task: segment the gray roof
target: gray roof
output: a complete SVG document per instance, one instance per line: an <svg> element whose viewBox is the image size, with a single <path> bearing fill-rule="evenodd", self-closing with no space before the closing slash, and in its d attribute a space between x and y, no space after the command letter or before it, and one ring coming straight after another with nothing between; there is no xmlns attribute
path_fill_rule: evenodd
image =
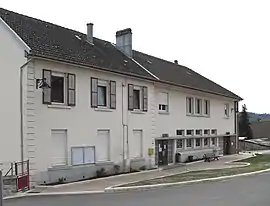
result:
<svg viewBox="0 0 270 206"><path fill-rule="evenodd" d="M0 16L17 34L31 49L30 55L45 58L59 60L65 62L74 63L79 65L90 66L99 69L117 73L125 74L178 86L194 89L201 91L229 97L235 99L240 100L242 98L203 76L188 68L165 60L136 51L133 51L133 57L139 64L130 59L117 49L112 43L96 38L93 39L93 44L89 44L86 40L86 35L80 32L69 29L50 23L0 8ZM153 75L149 74L144 68L150 71ZM160 79L158 80L153 76L157 76ZM143 69L140 65L144 67Z"/></svg>

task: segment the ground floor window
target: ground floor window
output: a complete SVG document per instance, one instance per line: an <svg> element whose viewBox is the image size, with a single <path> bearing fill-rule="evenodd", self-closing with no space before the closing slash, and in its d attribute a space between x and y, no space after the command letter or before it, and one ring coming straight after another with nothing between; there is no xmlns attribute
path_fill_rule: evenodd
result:
<svg viewBox="0 0 270 206"><path fill-rule="evenodd" d="M216 145L216 138L214 137L212 138L211 139L211 145Z"/></svg>
<svg viewBox="0 0 270 206"><path fill-rule="evenodd" d="M196 138L196 147L200 147L201 145L201 139L200 138Z"/></svg>
<svg viewBox="0 0 270 206"><path fill-rule="evenodd" d="M52 160L52 166L66 165L67 163L67 130L64 130L59 129L55 130L51 130L51 143L50 152Z"/></svg>
<svg viewBox="0 0 270 206"><path fill-rule="evenodd" d="M136 130L133 130L133 134L129 139L129 154L130 158L138 158L143 157L143 131L138 129L134 129Z"/></svg>
<svg viewBox="0 0 270 206"><path fill-rule="evenodd" d="M176 147L179 148L183 148L183 139L177 139L176 142Z"/></svg>
<svg viewBox="0 0 270 206"><path fill-rule="evenodd" d="M204 146L208 146L209 142L208 138L204 138Z"/></svg>
<svg viewBox="0 0 270 206"><path fill-rule="evenodd" d="M186 139L186 146L187 148L191 148L192 146L192 139Z"/></svg>
<svg viewBox="0 0 270 206"><path fill-rule="evenodd" d="M110 161L110 130L104 129L99 129L97 132L98 142L97 140L96 147L96 161L99 162L105 162Z"/></svg>
<svg viewBox="0 0 270 206"><path fill-rule="evenodd" d="M88 146L84 147L71 147L71 161L72 165L92 164L95 163L95 147L93 146Z"/></svg>

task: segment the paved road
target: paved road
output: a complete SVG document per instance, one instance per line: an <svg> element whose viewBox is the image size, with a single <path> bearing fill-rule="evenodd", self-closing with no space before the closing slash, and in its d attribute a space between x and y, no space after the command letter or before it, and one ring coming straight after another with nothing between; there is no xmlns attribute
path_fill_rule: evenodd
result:
<svg viewBox="0 0 270 206"><path fill-rule="evenodd" d="M237 206L270 206L270 173L266 173L260 175L237 178L221 182L196 184L192 185L147 191L138 192L101 194L68 196L34 197L30 197L22 199L17 199L6 201L3 206L45 206L49 205L68 206L87 206L91 205L98 206L136 206L140 205L151 206L163 206L167 205L174 206L178 205L189 206L226 206L230 205Z"/></svg>

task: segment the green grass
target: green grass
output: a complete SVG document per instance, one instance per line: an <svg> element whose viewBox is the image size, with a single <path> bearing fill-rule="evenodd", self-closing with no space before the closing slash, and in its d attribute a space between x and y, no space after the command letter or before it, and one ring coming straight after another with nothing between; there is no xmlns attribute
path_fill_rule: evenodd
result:
<svg viewBox="0 0 270 206"><path fill-rule="evenodd" d="M254 157L253 157L243 160L237 161L240 162L246 162L251 164L249 166L234 168L219 169L207 170L194 171L170 176L162 178L159 178L132 183L120 186L130 186L149 185L165 183L170 183L187 181L194 180L224 176L233 175L252 172L266 169L270 168L270 155L258 155Z"/></svg>

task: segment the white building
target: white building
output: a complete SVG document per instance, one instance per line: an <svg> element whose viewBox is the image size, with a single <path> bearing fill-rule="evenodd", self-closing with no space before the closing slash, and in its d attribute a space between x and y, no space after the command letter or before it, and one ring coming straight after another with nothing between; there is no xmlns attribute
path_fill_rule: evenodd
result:
<svg viewBox="0 0 270 206"><path fill-rule="evenodd" d="M61 181L72 181L96 176L96 171L104 168L107 173L114 173L118 166L122 169L139 169L175 163L175 153L181 153L181 161L186 161L188 157L201 158L203 154L217 149L220 154L230 154L236 152L236 114L240 97L207 79L193 71L174 62L170 62L132 50L132 37L131 28L116 32L116 45L93 37L93 24L87 24L87 35L0 8L0 61L2 68L0 78L0 88L2 96L2 101L0 109L1 136L0 153L0 162L17 162L23 160L30 160L30 171L37 183L47 183Z"/></svg>

